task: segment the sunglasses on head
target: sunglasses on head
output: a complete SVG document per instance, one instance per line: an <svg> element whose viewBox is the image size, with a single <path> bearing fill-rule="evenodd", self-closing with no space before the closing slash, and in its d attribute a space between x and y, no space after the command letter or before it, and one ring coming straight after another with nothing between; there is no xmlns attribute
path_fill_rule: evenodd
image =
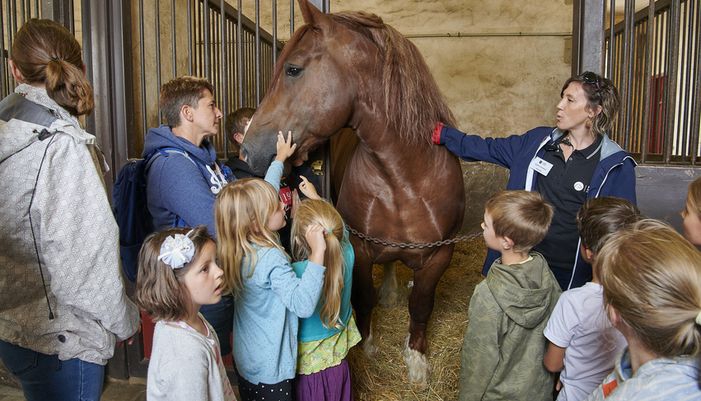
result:
<svg viewBox="0 0 701 401"><path fill-rule="evenodd" d="M582 81L587 84L593 85L598 92L601 88L601 82L598 75L592 72L586 71L588 72L583 73L581 76Z"/></svg>

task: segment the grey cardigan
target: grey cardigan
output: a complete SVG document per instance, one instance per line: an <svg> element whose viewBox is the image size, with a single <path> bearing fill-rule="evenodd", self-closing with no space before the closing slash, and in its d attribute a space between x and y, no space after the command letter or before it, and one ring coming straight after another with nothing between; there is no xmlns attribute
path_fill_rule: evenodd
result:
<svg viewBox="0 0 701 401"><path fill-rule="evenodd" d="M85 361L104 365L114 352L115 338L126 339L135 333L139 323L138 310L126 296L120 272L118 229L110 208L102 175L107 168L93 136L83 130L76 119L47 96L45 89L22 84L15 91L31 101L49 108L58 117L47 130L53 135L42 139L37 135L44 127L16 119L0 122L0 245L0 339L45 354L58 355L61 360L77 358ZM53 312L53 319L49 318L49 304ZM40 270L37 254L41 262Z"/></svg>

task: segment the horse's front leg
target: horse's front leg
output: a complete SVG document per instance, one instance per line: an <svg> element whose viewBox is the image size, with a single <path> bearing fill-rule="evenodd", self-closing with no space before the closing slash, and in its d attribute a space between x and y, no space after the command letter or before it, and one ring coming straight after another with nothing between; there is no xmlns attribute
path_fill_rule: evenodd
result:
<svg viewBox="0 0 701 401"><path fill-rule="evenodd" d="M440 279L450 262L453 251L453 246L444 246L433 255L422 267L414 270L414 284L409 299L409 307L410 321L409 334L404 352L404 358L408 368L408 377L410 382L423 386L428 385L429 371L429 364L426 356L427 346L427 328L433 308L436 287Z"/></svg>
<svg viewBox="0 0 701 401"><path fill-rule="evenodd" d="M372 354L377 350L373 342L372 329L371 325L372 321L372 312L377 300L372 275L372 260L359 249L356 253L355 265L353 274L352 303L356 313L356 322L363 339L362 346L366 353Z"/></svg>

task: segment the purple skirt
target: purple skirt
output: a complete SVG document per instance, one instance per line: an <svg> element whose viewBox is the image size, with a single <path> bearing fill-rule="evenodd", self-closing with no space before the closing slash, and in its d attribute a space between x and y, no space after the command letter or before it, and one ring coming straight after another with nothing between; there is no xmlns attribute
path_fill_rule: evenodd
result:
<svg viewBox="0 0 701 401"><path fill-rule="evenodd" d="M350 371L348 363L345 359L339 365L308 375L297 375L295 379L295 385L296 401L353 401Z"/></svg>

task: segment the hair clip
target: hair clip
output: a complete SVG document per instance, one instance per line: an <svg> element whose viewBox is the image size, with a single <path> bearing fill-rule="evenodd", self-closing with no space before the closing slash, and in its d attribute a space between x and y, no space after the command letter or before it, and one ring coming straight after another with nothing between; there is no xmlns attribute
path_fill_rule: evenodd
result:
<svg viewBox="0 0 701 401"><path fill-rule="evenodd" d="M195 250L194 242L188 237L194 230L190 230L187 234L176 234L167 237L161 245L158 260L162 261L173 269L177 269L181 268L186 264L190 262L194 256Z"/></svg>

